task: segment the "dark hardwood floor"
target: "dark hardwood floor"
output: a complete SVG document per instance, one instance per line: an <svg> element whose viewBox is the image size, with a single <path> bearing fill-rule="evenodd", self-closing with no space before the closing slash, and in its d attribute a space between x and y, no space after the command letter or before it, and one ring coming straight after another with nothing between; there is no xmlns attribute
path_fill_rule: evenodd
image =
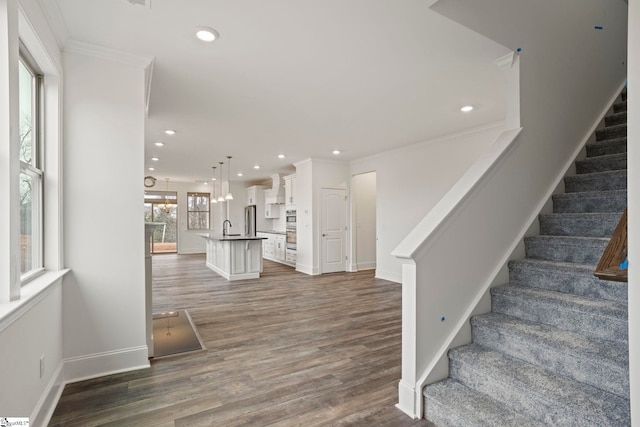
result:
<svg viewBox="0 0 640 427"><path fill-rule="evenodd" d="M308 276L280 264L266 261L261 279L229 282L205 267L203 255L160 255L153 257L154 281L154 313L183 308L190 313L207 350L152 360L150 369L118 374L67 385L51 421L50 426L313 426L434 426L425 420L412 420L396 408L401 355L401 288L399 284L373 278L372 271Z"/></svg>

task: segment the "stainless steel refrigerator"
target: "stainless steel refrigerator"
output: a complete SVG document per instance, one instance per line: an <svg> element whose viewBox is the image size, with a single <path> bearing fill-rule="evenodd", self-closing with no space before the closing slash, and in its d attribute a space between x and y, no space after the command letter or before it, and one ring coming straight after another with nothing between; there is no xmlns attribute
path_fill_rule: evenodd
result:
<svg viewBox="0 0 640 427"><path fill-rule="evenodd" d="M244 220L245 228L245 235L250 236L256 236L256 205L250 205L245 207L245 222Z"/></svg>

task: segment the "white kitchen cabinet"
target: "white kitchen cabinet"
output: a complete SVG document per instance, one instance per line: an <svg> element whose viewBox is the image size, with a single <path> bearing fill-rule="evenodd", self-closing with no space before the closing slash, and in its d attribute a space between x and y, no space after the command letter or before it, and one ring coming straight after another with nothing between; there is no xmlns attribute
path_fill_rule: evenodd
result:
<svg viewBox="0 0 640 427"><path fill-rule="evenodd" d="M256 185L246 188L247 198L247 205L262 205L262 201L264 200L264 187Z"/></svg>
<svg viewBox="0 0 640 427"><path fill-rule="evenodd" d="M266 239L262 240L263 248L263 257L270 260L282 263L287 263L286 236L283 234L258 232L256 237L263 237ZM293 263L289 262L290 265L295 265L295 260Z"/></svg>
<svg viewBox="0 0 640 427"><path fill-rule="evenodd" d="M284 177L285 187L285 204L287 210L296 210L296 174L290 175Z"/></svg>
<svg viewBox="0 0 640 427"><path fill-rule="evenodd" d="M274 261L275 255L275 241L273 233L264 233L258 232L256 237L262 237L266 239L262 240L263 250L263 257Z"/></svg>
<svg viewBox="0 0 640 427"><path fill-rule="evenodd" d="M282 235L275 235L274 242L274 259L277 261L286 261L286 236Z"/></svg>
<svg viewBox="0 0 640 427"><path fill-rule="evenodd" d="M265 204L264 207L264 217L267 218L280 218L280 206L282 205L276 204ZM264 191L268 191L270 190L266 190Z"/></svg>
<svg viewBox="0 0 640 427"><path fill-rule="evenodd" d="M286 249L286 260L285 258L286 263L291 265L296 266L297 258L297 254L296 250L290 249Z"/></svg>

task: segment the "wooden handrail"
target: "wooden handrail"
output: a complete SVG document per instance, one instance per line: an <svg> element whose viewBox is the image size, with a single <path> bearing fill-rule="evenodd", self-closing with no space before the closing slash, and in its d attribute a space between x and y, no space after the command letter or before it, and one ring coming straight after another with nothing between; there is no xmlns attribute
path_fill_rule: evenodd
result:
<svg viewBox="0 0 640 427"><path fill-rule="evenodd" d="M594 273L594 275L600 279L605 280L624 282L628 282L628 269L621 269L621 264L627 260L627 208L623 214L605 251Z"/></svg>

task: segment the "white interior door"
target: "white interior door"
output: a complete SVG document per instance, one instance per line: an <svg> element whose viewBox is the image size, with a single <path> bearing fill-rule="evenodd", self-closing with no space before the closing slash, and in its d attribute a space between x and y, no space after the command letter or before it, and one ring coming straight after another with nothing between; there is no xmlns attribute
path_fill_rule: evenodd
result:
<svg viewBox="0 0 640 427"><path fill-rule="evenodd" d="M332 189L322 188L321 194L321 273L341 272L346 270L346 189Z"/></svg>

